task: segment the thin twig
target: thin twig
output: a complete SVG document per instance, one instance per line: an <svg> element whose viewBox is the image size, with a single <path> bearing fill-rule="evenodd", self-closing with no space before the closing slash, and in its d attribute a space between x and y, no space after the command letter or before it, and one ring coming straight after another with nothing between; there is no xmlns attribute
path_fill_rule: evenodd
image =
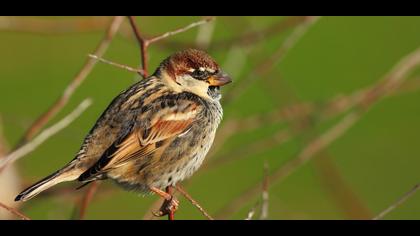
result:
<svg viewBox="0 0 420 236"><path fill-rule="evenodd" d="M67 103L75 91L86 78L93 68L97 61L97 60L90 58L85 62L82 68L78 73L73 79L64 91L61 97L44 113L28 128L18 146L20 146L27 142L47 124ZM115 35L119 28L124 18L120 16L114 17L103 38L95 50L93 54L101 57L105 53L109 46L111 41Z"/></svg>
<svg viewBox="0 0 420 236"><path fill-rule="evenodd" d="M256 45L261 42L264 42L264 40L278 34L283 33L301 23L301 22L306 20L306 17L302 16L295 16L291 17L287 17L287 18L261 29L249 31L242 34L225 39L214 40L208 47L207 50L211 51L215 51L226 50L234 46L243 48L248 47L251 45ZM202 45L195 43L186 42L172 41L166 42L162 41L157 44L163 48L174 50L181 48L197 47L201 47Z"/></svg>
<svg viewBox="0 0 420 236"><path fill-rule="evenodd" d="M414 195L420 188L420 184L416 184L410 191L406 193L394 203L387 208L375 217L374 216L373 220L380 220L390 212L399 206L403 203L408 199Z"/></svg>
<svg viewBox="0 0 420 236"><path fill-rule="evenodd" d="M55 124L48 128L44 130L37 136L34 139L15 150L10 153L6 156L0 160L0 171L4 169L7 165L12 163L26 155L34 150L49 138L57 133L66 127L71 123L85 111L92 103L91 99L88 98L83 101L78 107L65 117Z"/></svg>
<svg viewBox="0 0 420 236"><path fill-rule="evenodd" d="M210 17L196 22L194 22L184 27L177 29L176 30L167 32L163 34L146 40L146 44L148 45L160 40L164 39L170 36L176 35L176 34L184 32L192 28L202 25L211 21L215 19L214 17Z"/></svg>
<svg viewBox="0 0 420 236"><path fill-rule="evenodd" d="M99 184L99 182L97 181L93 181L95 182L92 182L86 191L82 199L81 200L79 214L79 218L80 220L84 219L88 205L89 205L94 195L98 188Z"/></svg>
<svg viewBox="0 0 420 236"><path fill-rule="evenodd" d="M123 69L128 70L126 71L134 72L140 74L144 77L147 76L143 73L145 72L141 69L138 69L125 65L110 61L103 58L99 57L96 55L88 54L88 56L101 62L107 64Z"/></svg>
<svg viewBox="0 0 420 236"><path fill-rule="evenodd" d="M176 185L176 189L187 199L203 214L206 218L210 220L214 220L214 218L210 216L202 206L188 194L185 190L180 187L180 185Z"/></svg>
<svg viewBox="0 0 420 236"><path fill-rule="evenodd" d="M18 210L8 206L0 202L0 207L1 207L5 209L15 215L23 220L31 220L31 219L20 212Z"/></svg>

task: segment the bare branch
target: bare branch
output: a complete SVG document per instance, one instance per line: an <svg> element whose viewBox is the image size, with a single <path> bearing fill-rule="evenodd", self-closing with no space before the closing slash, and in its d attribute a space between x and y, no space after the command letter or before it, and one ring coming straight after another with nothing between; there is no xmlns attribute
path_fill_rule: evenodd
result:
<svg viewBox="0 0 420 236"><path fill-rule="evenodd" d="M283 33L307 20L307 17L303 16L293 16L279 21L263 29L254 30L244 33L240 35L231 37L227 39L222 39L213 41L208 47L207 49L212 51L217 50L225 50L234 46L237 47L247 47L251 45L255 45L260 42L264 41L264 40L277 34ZM199 46L200 47L205 46L198 43L181 42L171 41L167 42L163 41L157 42L161 47L170 49L174 50L180 48L186 48Z"/></svg>
<svg viewBox="0 0 420 236"><path fill-rule="evenodd" d="M210 220L214 220L214 218L209 215L199 203L195 200L184 190L179 186L181 185L176 185L176 189L186 198L203 214L206 218Z"/></svg>
<svg viewBox="0 0 420 236"><path fill-rule="evenodd" d="M28 141L47 124L47 122L57 114L67 103L74 92L86 78L96 63L96 59L89 58L85 63L82 68L70 83L65 90L60 98L43 114L34 122L26 132L23 137L19 145L22 145ZM104 37L99 44L93 54L97 55L99 58L103 55L109 46L111 41L115 35L119 28L124 18L120 16L115 16L109 26Z"/></svg>
<svg viewBox="0 0 420 236"><path fill-rule="evenodd" d="M23 220L31 220L30 218L21 213L17 210L4 204L0 202L0 207L1 207L5 209L15 215Z"/></svg>
<svg viewBox="0 0 420 236"><path fill-rule="evenodd" d="M414 195L420 188L420 184L416 184L410 191L406 193L394 203L379 214L375 217L374 216L373 220L380 220L390 212L399 206L403 203L408 199Z"/></svg>
<svg viewBox="0 0 420 236"><path fill-rule="evenodd" d="M10 153L6 156L0 160L0 171L6 167L7 165L12 163L26 155L34 150L49 138L57 133L66 127L84 112L92 103L91 99L85 99L77 108L61 120L55 124L48 128L43 131L31 141L27 143Z"/></svg>
<svg viewBox="0 0 420 236"><path fill-rule="evenodd" d="M127 70L128 71L137 73L143 75L144 78L145 76L144 71L141 69L136 69L129 66L125 65L110 61L100 57L96 56L97 55L88 54L88 56L101 62L107 64L123 69Z"/></svg>
<svg viewBox="0 0 420 236"><path fill-rule="evenodd" d="M211 18L206 18L206 19L195 22L192 23L184 27L177 29L176 30L167 32L163 34L146 40L146 44L148 45L171 36L184 32L190 29L204 24L214 20L215 18L213 17L209 17Z"/></svg>
<svg viewBox="0 0 420 236"><path fill-rule="evenodd" d="M139 75L141 75L144 79L145 78L148 76L148 67L147 46L148 46L145 39L141 36L140 32L135 20L134 16L129 16L128 18L133 31L137 41L140 47L141 67L142 66L143 73Z"/></svg>

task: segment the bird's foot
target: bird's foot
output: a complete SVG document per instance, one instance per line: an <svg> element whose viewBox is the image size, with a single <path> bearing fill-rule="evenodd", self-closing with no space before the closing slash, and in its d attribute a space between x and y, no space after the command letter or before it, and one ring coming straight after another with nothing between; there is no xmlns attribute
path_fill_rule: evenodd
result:
<svg viewBox="0 0 420 236"><path fill-rule="evenodd" d="M151 212L157 217L161 217L167 215L168 215L170 220L174 218L174 214L177 210L179 205L179 202L176 197L172 195L172 187L166 187L166 192L156 188L151 188L151 190L160 196L165 199L161 206L159 211L157 212Z"/></svg>
<svg viewBox="0 0 420 236"><path fill-rule="evenodd" d="M157 217L161 217L167 215L173 215L177 210L179 205L179 201L175 198L177 197L171 195L170 199L168 201L165 197L165 199L163 203L158 212L153 212L153 214Z"/></svg>

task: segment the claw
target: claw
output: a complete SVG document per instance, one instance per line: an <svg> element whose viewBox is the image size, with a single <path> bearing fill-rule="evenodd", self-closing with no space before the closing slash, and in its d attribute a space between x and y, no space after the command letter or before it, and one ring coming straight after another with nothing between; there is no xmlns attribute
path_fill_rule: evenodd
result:
<svg viewBox="0 0 420 236"><path fill-rule="evenodd" d="M156 217L163 217L165 214L161 211L156 212L152 211L152 214Z"/></svg>

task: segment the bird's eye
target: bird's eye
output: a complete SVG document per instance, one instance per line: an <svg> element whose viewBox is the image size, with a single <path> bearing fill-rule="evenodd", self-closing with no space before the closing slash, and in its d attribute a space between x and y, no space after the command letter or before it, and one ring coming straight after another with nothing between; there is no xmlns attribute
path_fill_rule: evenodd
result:
<svg viewBox="0 0 420 236"><path fill-rule="evenodd" d="M196 79L203 80L207 78L208 77L208 73L206 71L200 70L194 70L191 74L192 77Z"/></svg>

